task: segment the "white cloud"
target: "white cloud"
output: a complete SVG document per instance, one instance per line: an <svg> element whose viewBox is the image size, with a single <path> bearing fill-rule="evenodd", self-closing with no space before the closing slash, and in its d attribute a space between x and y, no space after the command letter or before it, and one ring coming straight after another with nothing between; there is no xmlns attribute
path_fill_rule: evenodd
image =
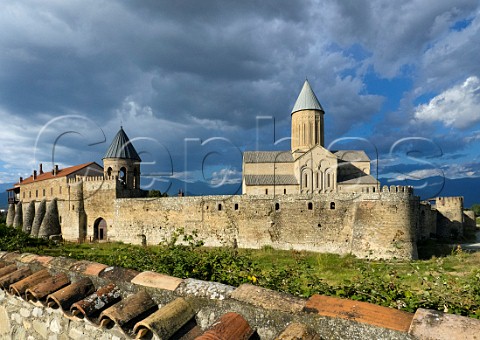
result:
<svg viewBox="0 0 480 340"><path fill-rule="evenodd" d="M480 79L474 75L465 80L463 84L455 86L434 97L428 104L422 104L417 107L414 114L415 119L422 121L432 122L439 121L446 125L461 129L469 128L471 125L480 121Z"/></svg>
<svg viewBox="0 0 480 340"><path fill-rule="evenodd" d="M432 177L444 177L450 179L455 179L471 177L480 177L480 171L478 168L478 163L466 163L464 164L449 164L438 168L434 168L422 169L411 171L407 173L401 174L396 175L392 180L398 181L409 180L419 180L426 179Z"/></svg>
<svg viewBox="0 0 480 340"><path fill-rule="evenodd" d="M214 186L214 187L218 187L225 184L237 184L241 182L241 172L234 169L229 168L225 168L218 171L216 171L212 172L212 177L210 180L210 184Z"/></svg>
<svg viewBox="0 0 480 340"><path fill-rule="evenodd" d="M416 0L404 1L358 0L356 1L336 1L322 2L322 6L317 6L322 23L336 42L346 45L359 43L372 54L368 61L381 76L391 78L396 76L404 65L416 65L422 58L424 51L436 41L446 34L455 22L469 16L478 9L478 0L461 0L457 1L445 0L432 1Z"/></svg>

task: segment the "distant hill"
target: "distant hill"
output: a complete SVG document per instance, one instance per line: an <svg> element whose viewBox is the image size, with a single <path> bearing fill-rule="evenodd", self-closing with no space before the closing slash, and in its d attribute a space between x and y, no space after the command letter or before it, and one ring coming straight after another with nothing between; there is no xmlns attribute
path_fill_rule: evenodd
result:
<svg viewBox="0 0 480 340"><path fill-rule="evenodd" d="M6 190L12 187L14 185L12 184L0 184L0 209L7 209L8 207L8 196Z"/></svg>
<svg viewBox="0 0 480 340"><path fill-rule="evenodd" d="M435 197L448 196L464 196L464 207L470 207L476 203L480 203L480 177L471 177L455 179L451 179L439 177L431 177L426 179L416 180L398 181L388 182L388 183L381 180L382 185L409 185L414 186L416 195L419 195L423 199L427 199Z"/></svg>
<svg viewBox="0 0 480 340"><path fill-rule="evenodd" d="M206 182L200 182L200 181L191 183L182 181L177 179L171 179L168 183L160 182L156 182L151 189L160 190L163 194L166 190L169 196L176 196L181 189L188 196L216 195L228 195L241 194L241 183L235 184L224 184L217 187L213 186Z"/></svg>

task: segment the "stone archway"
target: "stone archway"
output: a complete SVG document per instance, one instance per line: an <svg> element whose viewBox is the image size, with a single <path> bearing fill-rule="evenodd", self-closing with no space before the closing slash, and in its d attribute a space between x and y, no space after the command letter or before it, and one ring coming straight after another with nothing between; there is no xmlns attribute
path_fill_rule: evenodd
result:
<svg viewBox="0 0 480 340"><path fill-rule="evenodd" d="M94 241L106 241L107 239L107 225L106 220L101 217L100 217L95 221L94 226Z"/></svg>

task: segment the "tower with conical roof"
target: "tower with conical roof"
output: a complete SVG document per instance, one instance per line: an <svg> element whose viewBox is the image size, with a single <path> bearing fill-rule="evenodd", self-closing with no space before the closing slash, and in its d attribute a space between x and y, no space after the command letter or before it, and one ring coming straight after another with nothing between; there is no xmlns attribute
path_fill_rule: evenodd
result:
<svg viewBox="0 0 480 340"><path fill-rule="evenodd" d="M324 111L309 83L306 79L292 110L291 117L292 126L291 129L291 146L292 152L301 151L306 151L317 145L324 146Z"/></svg>
<svg viewBox="0 0 480 340"><path fill-rule="evenodd" d="M140 189L140 167L141 159L122 127L120 129L114 138L103 159L104 167L104 177L109 178L116 175L120 181L121 181L126 189Z"/></svg>

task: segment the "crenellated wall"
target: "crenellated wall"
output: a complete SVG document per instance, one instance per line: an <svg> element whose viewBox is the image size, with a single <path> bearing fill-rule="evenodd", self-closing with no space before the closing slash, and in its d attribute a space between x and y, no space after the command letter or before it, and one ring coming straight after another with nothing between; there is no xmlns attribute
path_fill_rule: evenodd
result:
<svg viewBox="0 0 480 340"><path fill-rule="evenodd" d="M86 208L90 222L101 216L108 222L108 239L112 241L121 241L140 244L146 239L147 244L156 244L170 239L180 227L190 234L195 231L206 246L231 246L245 248L260 248L267 245L280 249L293 249L344 254L351 253L361 257L390 258L416 258L415 208L419 201L406 189L395 187L393 192L386 188L381 193L345 194L258 196L218 196L116 199L113 204L113 216L105 209L97 205Z"/></svg>
<svg viewBox="0 0 480 340"><path fill-rule="evenodd" d="M72 241L108 240L139 244L157 244L170 240L181 228L188 234L196 233L206 246L228 246L244 248L258 248L269 246L279 249L292 249L355 255L360 257L413 259L417 257L416 240L422 240L438 235L442 237L459 236L463 234L463 197L437 198L435 208L413 195L413 188L400 186L366 188L362 193L335 193L308 195L242 195L152 198L135 198L145 194L139 190L127 190L117 177L77 177L68 179L64 198L35 202L35 208L9 207L18 215L23 211L23 222L30 221L35 210L31 231L34 236L49 237L58 233L55 219L49 214L51 228L42 223L48 211L58 209L58 220L63 238ZM17 216L15 226L22 219Z"/></svg>

